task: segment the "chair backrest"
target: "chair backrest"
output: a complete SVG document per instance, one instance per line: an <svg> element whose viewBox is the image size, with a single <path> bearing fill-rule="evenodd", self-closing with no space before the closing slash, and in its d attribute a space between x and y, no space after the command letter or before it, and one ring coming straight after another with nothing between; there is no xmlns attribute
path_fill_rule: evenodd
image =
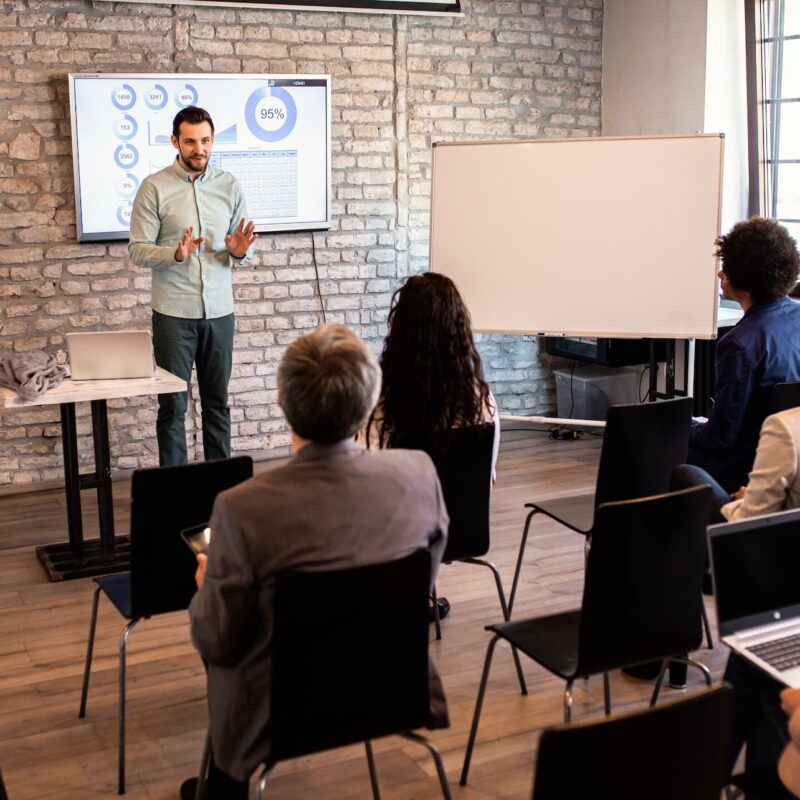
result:
<svg viewBox="0 0 800 800"><path fill-rule="evenodd" d="M487 423L483 425L460 427L438 432L435 436L427 438L408 437L400 440L395 447L423 450L430 456L437 470L450 520L447 545L443 558L446 562L466 558L480 557L488 552L490 544L490 503L494 423Z"/></svg>
<svg viewBox="0 0 800 800"><path fill-rule="evenodd" d="M596 489L596 504L651 496L669 491L673 468L687 460L692 408L692 398L678 398L671 400L629 405L614 405L609 408L600 459Z"/></svg>
<svg viewBox="0 0 800 800"><path fill-rule="evenodd" d="M772 388L769 407L767 415L774 414L792 408L800 406L800 382L784 382L775 384Z"/></svg>
<svg viewBox="0 0 800 800"><path fill-rule="evenodd" d="M0 773L0 800L8 800L8 798L3 780L2 773Z"/></svg>
<svg viewBox="0 0 800 800"><path fill-rule="evenodd" d="M708 519L711 489L706 485L648 498L605 504L598 508L587 562L581 616L577 674L590 674L688 652L698 647L701 640L702 577L705 569L705 527Z"/></svg>
<svg viewBox="0 0 800 800"><path fill-rule="evenodd" d="M726 780L727 739L731 712L732 690L726 686L719 686L679 701L651 709L590 722L568 724L545 730L540 738L532 800L564 800L568 798L597 798L603 800L718 800Z"/></svg>
<svg viewBox="0 0 800 800"><path fill-rule="evenodd" d="M180 536L180 530L209 521L216 495L251 477L253 473L252 459L247 456L166 467L136 470L132 476L131 502L131 612L134 619L187 608L196 589L194 578L196 558Z"/></svg>
<svg viewBox="0 0 800 800"><path fill-rule="evenodd" d="M270 725L271 762L419 728L430 720L427 601L431 574L431 554L423 548L400 560L344 570L320 572L289 573L278 576L275 589Z"/></svg>

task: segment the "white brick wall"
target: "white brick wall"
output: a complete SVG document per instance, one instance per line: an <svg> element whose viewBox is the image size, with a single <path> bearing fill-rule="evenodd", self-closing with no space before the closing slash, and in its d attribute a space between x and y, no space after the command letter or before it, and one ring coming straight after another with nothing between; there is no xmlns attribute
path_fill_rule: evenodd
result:
<svg viewBox="0 0 800 800"><path fill-rule="evenodd" d="M595 135L599 133L602 0L544 0L540 2L464 0L464 16L445 18L94 3L89 0L4 0L0 14L0 353L44 348L65 359L63 334L70 330L149 326L150 273L127 262L125 245L76 244L66 73L70 71L283 72L330 72L333 76L333 229L316 235L317 257L328 319L347 323L379 349L391 294L403 278L427 267L431 143L438 140ZM234 451L261 451L286 445L289 437L276 402L275 369L285 343L318 323L309 233L260 237L255 262L234 272L237 324L234 373L231 385ZM478 342L500 407L521 414L554 408L552 380L534 342L517 337L483 335ZM3 413L0 419L0 486L59 478L62 474L57 408ZM109 402L113 466L128 468L156 463L154 399ZM199 457L199 405L195 395L187 422L191 458ZM87 409L79 408L82 461L92 461Z"/></svg>

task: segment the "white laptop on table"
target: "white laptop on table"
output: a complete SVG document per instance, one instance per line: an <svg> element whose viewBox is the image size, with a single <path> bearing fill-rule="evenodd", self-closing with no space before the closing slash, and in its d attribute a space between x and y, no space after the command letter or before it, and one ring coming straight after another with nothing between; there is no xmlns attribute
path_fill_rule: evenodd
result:
<svg viewBox="0 0 800 800"><path fill-rule="evenodd" d="M800 687L800 508L736 522L708 526L708 536L720 639L742 657L787 686Z"/></svg>
<svg viewBox="0 0 800 800"><path fill-rule="evenodd" d="M72 381L89 380L153 377L153 354L150 330L134 330L132 331L110 331L66 333L66 337Z"/></svg>

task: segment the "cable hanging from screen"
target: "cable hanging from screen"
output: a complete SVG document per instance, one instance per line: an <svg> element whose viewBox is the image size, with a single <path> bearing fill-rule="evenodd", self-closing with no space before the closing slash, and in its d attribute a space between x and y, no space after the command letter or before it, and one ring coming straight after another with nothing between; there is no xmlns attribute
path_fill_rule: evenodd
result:
<svg viewBox="0 0 800 800"><path fill-rule="evenodd" d="M326 314L323 297L322 296L319 272L316 255L315 237L312 231L310 235L312 248L312 258L315 274L317 295L319 302L320 310L323 324L327 324Z"/></svg>

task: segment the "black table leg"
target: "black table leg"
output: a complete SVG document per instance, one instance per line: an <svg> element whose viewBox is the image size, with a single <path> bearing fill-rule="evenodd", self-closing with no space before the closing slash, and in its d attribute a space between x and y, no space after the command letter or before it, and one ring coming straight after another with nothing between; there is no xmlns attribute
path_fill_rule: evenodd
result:
<svg viewBox="0 0 800 800"><path fill-rule="evenodd" d="M82 516L80 489L80 477L78 461L75 403L65 403L60 406L65 479L69 541L74 558L80 562L83 557L83 539Z"/></svg>
<svg viewBox="0 0 800 800"><path fill-rule="evenodd" d="M113 559L115 546L112 490L107 411L107 404L105 399L91 401L91 405L95 462L95 471L100 532L100 537L105 554L109 559Z"/></svg>
<svg viewBox="0 0 800 800"><path fill-rule="evenodd" d="M86 474L79 473L75 408L74 402L61 404L61 416L69 538L69 542L36 547L36 551L51 580L55 581L113 573L130 569L130 541L128 537L115 538L107 412L106 400L91 401L95 472ZM83 540L83 533L80 490L95 487L97 491L100 539Z"/></svg>

